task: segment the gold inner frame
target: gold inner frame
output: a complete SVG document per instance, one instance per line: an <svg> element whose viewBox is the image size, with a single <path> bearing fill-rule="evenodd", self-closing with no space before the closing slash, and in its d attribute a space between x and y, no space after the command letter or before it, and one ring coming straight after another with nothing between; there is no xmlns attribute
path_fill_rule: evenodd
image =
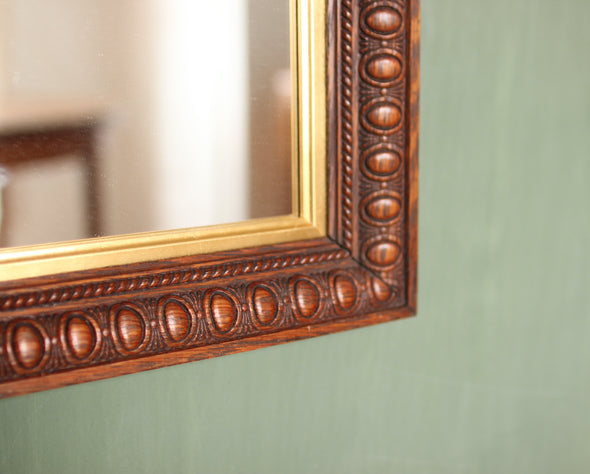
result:
<svg viewBox="0 0 590 474"><path fill-rule="evenodd" d="M290 0L291 48L291 66L294 97L292 101L293 161L293 211L291 215L249 220L232 224L116 236L5 249L0 251L0 281L4 281L155 260L309 239L325 236L327 227L327 206L326 183L327 160L326 151L327 138L326 31L326 0Z"/></svg>

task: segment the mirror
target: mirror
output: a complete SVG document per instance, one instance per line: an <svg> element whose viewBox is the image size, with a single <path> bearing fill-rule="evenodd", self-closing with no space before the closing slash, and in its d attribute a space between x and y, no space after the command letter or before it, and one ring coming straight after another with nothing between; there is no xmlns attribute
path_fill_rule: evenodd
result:
<svg viewBox="0 0 590 474"><path fill-rule="evenodd" d="M292 82L289 0L230 0L223 2L200 2L185 0L0 0L0 184L2 188L1 246L16 246L77 239L100 235L114 235L234 222L251 218L289 214L292 208Z"/></svg>
<svg viewBox="0 0 590 474"><path fill-rule="evenodd" d="M389 1L379 0L347 1L291 0L291 30L296 32L291 54L297 65L297 142L296 196L292 215L258 219L227 225L148 233L0 250L0 398L234 353L410 316L416 311L419 75L420 0Z"/></svg>

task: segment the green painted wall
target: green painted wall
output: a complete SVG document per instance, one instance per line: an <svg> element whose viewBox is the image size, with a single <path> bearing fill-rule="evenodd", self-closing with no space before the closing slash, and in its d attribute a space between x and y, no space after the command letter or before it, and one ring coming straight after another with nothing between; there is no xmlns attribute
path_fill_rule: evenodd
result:
<svg viewBox="0 0 590 474"><path fill-rule="evenodd" d="M418 318L264 350L2 401L0 405L0 473L151 473L161 472L246 473L585 473L590 471L590 197L590 28L590 3L585 0L446 0L423 0L423 60L420 249L420 314Z"/></svg>

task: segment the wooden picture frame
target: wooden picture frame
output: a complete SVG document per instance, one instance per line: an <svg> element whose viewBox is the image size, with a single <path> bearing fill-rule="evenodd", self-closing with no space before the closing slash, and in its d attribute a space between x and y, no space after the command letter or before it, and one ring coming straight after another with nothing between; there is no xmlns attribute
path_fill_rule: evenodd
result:
<svg viewBox="0 0 590 474"><path fill-rule="evenodd" d="M327 100L328 210L327 236L315 239L135 263L126 265L27 278L0 283L0 396L12 396L238 352L412 316L416 310L419 78L419 0L329 0L327 15Z"/></svg>

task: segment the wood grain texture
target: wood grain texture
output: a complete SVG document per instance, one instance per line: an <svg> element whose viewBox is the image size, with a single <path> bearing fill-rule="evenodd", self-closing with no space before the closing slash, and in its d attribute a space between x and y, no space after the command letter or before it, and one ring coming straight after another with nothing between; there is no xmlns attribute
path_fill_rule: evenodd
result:
<svg viewBox="0 0 590 474"><path fill-rule="evenodd" d="M352 256L391 285L401 286L415 269L416 245L407 246L408 237L417 234L416 203L417 187L418 90L419 86L419 1L359 1L343 0L337 4L335 15L340 20L340 27L334 33L338 62L334 73L337 91L334 107L335 130L332 182L338 197L332 204L331 236L351 252Z"/></svg>
<svg viewBox="0 0 590 474"><path fill-rule="evenodd" d="M189 257L9 282L0 284L0 395L10 396L247 350L408 316L415 313L418 90L418 1L340 0L329 5L329 97L330 235L323 239Z"/></svg>

